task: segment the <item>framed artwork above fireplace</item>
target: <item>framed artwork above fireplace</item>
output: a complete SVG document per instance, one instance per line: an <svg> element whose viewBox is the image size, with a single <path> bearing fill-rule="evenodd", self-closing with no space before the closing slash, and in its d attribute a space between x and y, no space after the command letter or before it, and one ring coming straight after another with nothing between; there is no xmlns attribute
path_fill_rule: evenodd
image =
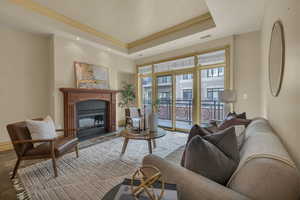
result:
<svg viewBox="0 0 300 200"><path fill-rule="evenodd" d="M86 88L105 89L109 89L109 69L106 67L86 63L78 62L74 62L75 73L76 81L76 87L79 88Z"/></svg>

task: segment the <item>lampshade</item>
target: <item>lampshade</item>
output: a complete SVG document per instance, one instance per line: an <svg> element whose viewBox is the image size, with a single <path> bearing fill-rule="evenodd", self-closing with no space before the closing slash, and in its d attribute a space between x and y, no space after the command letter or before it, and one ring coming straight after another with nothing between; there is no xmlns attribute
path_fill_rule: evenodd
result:
<svg viewBox="0 0 300 200"><path fill-rule="evenodd" d="M225 91L220 91L219 94L219 100L224 103L232 103L236 102L236 92L234 90L228 89L223 90Z"/></svg>

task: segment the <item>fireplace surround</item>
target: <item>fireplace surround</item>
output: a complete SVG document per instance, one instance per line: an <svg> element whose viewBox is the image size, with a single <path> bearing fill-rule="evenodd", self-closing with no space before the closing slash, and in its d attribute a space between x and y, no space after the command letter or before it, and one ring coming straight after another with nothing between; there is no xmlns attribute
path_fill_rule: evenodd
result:
<svg viewBox="0 0 300 200"><path fill-rule="evenodd" d="M100 135L107 132L112 132L116 130L116 95L117 91L113 90L95 89L73 88L60 88L60 90L63 94L64 104L64 128L70 130L75 128L78 129L78 137L82 139L89 138L95 136ZM67 135L71 133L66 132Z"/></svg>

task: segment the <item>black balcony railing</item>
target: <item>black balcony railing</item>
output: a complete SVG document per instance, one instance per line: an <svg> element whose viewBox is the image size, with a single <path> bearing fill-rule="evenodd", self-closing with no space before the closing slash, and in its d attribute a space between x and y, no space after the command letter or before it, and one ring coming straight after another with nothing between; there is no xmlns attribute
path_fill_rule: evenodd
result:
<svg viewBox="0 0 300 200"><path fill-rule="evenodd" d="M203 123L207 123L211 120L223 120L224 116L224 104L219 101L215 100L202 100L201 103L201 109L200 113L201 117L201 122ZM186 122L190 125L192 124L192 120L193 106L192 99L176 99L176 104L175 102L176 107L175 111L176 121ZM172 100L170 99L160 99L160 102L158 108L159 119L164 120L171 120L172 118ZM151 101L143 101L144 105L149 106L151 106Z"/></svg>
<svg viewBox="0 0 300 200"><path fill-rule="evenodd" d="M224 104L219 101L215 100L202 100L201 103L201 111L200 109L201 121L203 123L207 123L211 120L223 120L225 111L224 110ZM191 125L193 120L192 116L193 114L193 100L191 99L176 99L176 104L175 102L176 107L175 111L176 121L185 122ZM159 119L164 120L171 120L172 118L172 111L173 113L172 104L172 100L170 99L160 99L158 107L158 115ZM150 107L151 109L151 100L146 100L142 103L147 106L145 107Z"/></svg>
<svg viewBox="0 0 300 200"><path fill-rule="evenodd" d="M224 108L224 104L219 101L215 100L202 100L201 103L201 113L200 111L201 117L201 122L203 123L207 123L211 120L217 120L219 121L224 119L224 112L225 114Z"/></svg>

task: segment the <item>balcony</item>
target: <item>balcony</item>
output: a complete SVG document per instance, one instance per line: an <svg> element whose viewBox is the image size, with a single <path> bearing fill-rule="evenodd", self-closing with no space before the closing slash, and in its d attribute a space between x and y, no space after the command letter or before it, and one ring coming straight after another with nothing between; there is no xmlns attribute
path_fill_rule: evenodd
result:
<svg viewBox="0 0 300 200"><path fill-rule="evenodd" d="M176 106L174 110L175 114L175 127L181 129L185 129L189 130L193 124L193 105L191 99L176 99ZM222 120L224 117L224 104L218 101L214 100L202 100L201 103L201 112L200 110L201 118L201 124L205 125L211 120ZM158 108L158 118L159 118L158 122L159 126L173 128L172 117L173 108L172 105L172 100L166 99L161 99ZM151 105L151 102L144 102L147 107Z"/></svg>

